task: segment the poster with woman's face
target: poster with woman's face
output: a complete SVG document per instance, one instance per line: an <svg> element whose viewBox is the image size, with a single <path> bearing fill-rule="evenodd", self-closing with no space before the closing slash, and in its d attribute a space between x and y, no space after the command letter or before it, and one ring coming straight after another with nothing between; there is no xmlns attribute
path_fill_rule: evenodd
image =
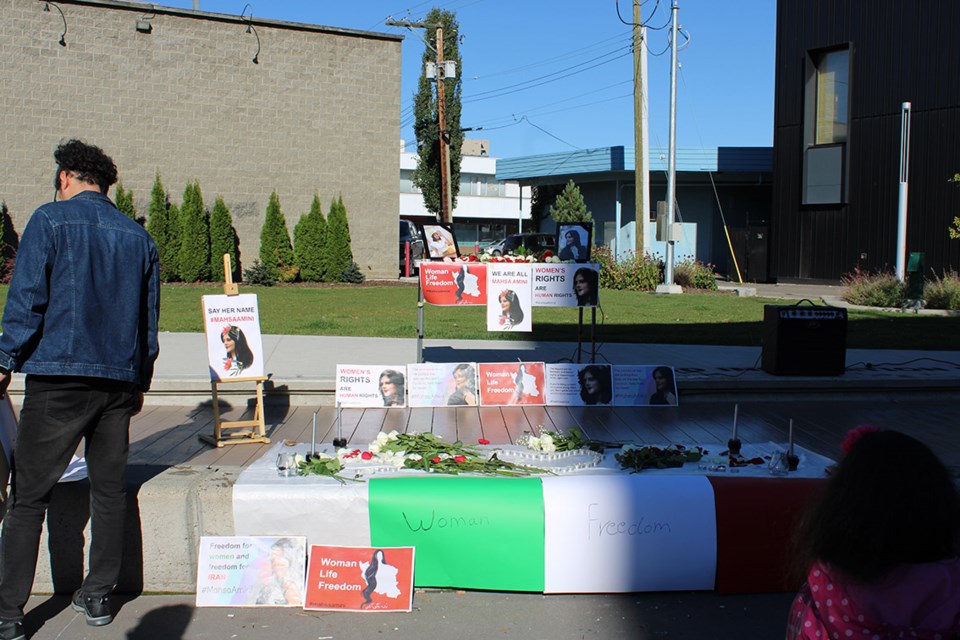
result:
<svg viewBox="0 0 960 640"><path fill-rule="evenodd" d="M549 405L572 406L611 405L613 400L612 366L607 364L546 364L546 373L547 399Z"/></svg>
<svg viewBox="0 0 960 640"><path fill-rule="evenodd" d="M337 365L336 376L336 402L343 407L404 407L406 403L405 391L406 383L406 365Z"/></svg>
<svg viewBox="0 0 960 640"><path fill-rule="evenodd" d="M599 265L595 263L582 264L538 263L532 265L533 273L533 306L569 307L586 306L596 306L598 302L599 278Z"/></svg>
<svg viewBox="0 0 960 640"><path fill-rule="evenodd" d="M615 404L619 406L674 406L678 404L678 397L673 367L653 365L618 365L613 368L614 392Z"/></svg>
<svg viewBox="0 0 960 640"><path fill-rule="evenodd" d="M584 222L585 223L567 223L558 225L557 238L558 257L562 260L583 263L588 262L590 258L591 236L592 224Z"/></svg>
<svg viewBox="0 0 960 640"><path fill-rule="evenodd" d="M454 258L459 256L459 248L451 225L431 224L422 224L421 229L430 259L435 260L441 260L445 258Z"/></svg>
<svg viewBox="0 0 960 640"><path fill-rule="evenodd" d="M420 363L407 365L408 381L408 405L412 407L468 406L478 406L479 400L476 363Z"/></svg>
<svg viewBox="0 0 960 640"><path fill-rule="evenodd" d="M487 266L487 331L502 331L527 332L532 331L532 268L530 264L514 263L495 264L490 262Z"/></svg>
<svg viewBox="0 0 960 640"><path fill-rule="evenodd" d="M234 296L218 295L202 296L202 304L207 345L209 369L212 381L243 380L263 378L264 364L258 305L256 294L242 294Z"/></svg>

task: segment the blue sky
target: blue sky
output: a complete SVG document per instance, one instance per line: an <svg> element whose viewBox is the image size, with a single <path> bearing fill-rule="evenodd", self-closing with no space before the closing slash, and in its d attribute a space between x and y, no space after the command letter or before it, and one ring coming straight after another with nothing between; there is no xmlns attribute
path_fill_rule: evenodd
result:
<svg viewBox="0 0 960 640"><path fill-rule="evenodd" d="M255 17L406 35L402 47L401 137L412 144L411 109L423 51L423 31L385 26L387 18L419 20L434 6L455 12L460 25L464 83L462 126L484 128L466 135L491 140L491 156L503 158L617 145L634 146L633 127L631 28L619 20L616 0L407 0L406 6L397 0L264 0L249 3ZM679 53L677 138L678 146L772 146L773 117L775 1L771 0L679 0L679 21L690 40L678 39L685 48ZM668 145L670 0L643 0L643 17L654 27L668 27L648 31L650 122L650 147ZM239 0L201 0L201 11L238 15L245 7ZM628 22L632 19L632 0L619 0L620 15ZM192 0L162 0L156 4L190 9ZM262 61L269 60L269 42L263 42Z"/></svg>

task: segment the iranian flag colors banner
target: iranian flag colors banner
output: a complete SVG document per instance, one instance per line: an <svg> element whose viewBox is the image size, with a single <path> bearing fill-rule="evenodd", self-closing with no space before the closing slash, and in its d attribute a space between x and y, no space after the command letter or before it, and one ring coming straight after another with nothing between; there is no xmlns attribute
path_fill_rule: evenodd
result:
<svg viewBox="0 0 960 640"><path fill-rule="evenodd" d="M416 547L415 580L418 586L456 586L461 588L515 591L544 591L544 504L541 478L439 477L372 479L369 483L369 506L372 547Z"/></svg>

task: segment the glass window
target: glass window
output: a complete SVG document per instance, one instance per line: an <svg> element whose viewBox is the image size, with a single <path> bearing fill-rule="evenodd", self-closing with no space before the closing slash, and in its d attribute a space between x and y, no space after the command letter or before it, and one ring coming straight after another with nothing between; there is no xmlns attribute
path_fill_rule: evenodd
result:
<svg viewBox="0 0 960 640"><path fill-rule="evenodd" d="M849 49L843 49L821 53L816 61L816 120L815 145L830 144L847 141L847 130L849 89Z"/></svg>

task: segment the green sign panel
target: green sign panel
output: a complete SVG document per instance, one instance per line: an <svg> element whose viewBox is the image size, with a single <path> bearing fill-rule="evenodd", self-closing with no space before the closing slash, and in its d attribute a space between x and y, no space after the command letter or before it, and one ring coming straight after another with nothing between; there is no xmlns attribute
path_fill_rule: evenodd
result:
<svg viewBox="0 0 960 640"><path fill-rule="evenodd" d="M544 507L541 481L537 478L507 478L434 476L410 478L374 478L369 483L369 507L372 545L376 547L415 546L415 585L420 586L455 586L463 588L526 591L544 591Z"/></svg>

